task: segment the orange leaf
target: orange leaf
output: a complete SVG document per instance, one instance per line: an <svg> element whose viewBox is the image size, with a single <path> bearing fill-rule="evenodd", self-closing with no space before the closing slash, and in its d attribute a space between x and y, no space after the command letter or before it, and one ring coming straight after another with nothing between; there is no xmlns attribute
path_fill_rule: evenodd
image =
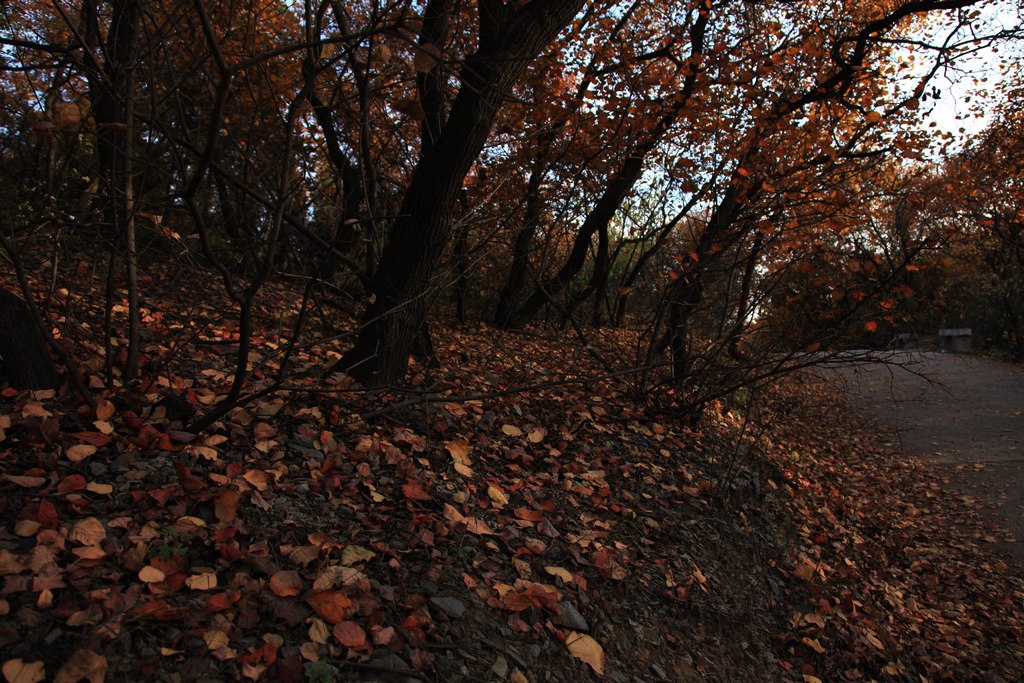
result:
<svg viewBox="0 0 1024 683"><path fill-rule="evenodd" d="M268 488L268 484L270 477L264 470L248 470L243 476L245 480L255 488L260 491L264 491Z"/></svg>
<svg viewBox="0 0 1024 683"><path fill-rule="evenodd" d="M138 573L139 579L146 583L158 583L164 581L166 578L166 574L159 569L150 565L145 565Z"/></svg>
<svg viewBox="0 0 1024 683"><path fill-rule="evenodd" d="M367 644L366 634L358 623L351 621L342 621L334 626L332 632L335 638L343 645L350 648L364 648Z"/></svg>
<svg viewBox="0 0 1024 683"><path fill-rule="evenodd" d="M871 333L877 331L878 327L878 323L875 321L869 321L864 324L864 331Z"/></svg>
<svg viewBox="0 0 1024 683"><path fill-rule="evenodd" d="M306 601L316 613L329 623L336 624L344 620L353 605L350 599L342 593L334 591L326 591L309 596Z"/></svg>
<svg viewBox="0 0 1024 683"><path fill-rule="evenodd" d="M69 460L76 462L81 461L95 453L98 449L96 447L90 444L78 444L68 448L65 453Z"/></svg>
<svg viewBox="0 0 1024 683"><path fill-rule="evenodd" d="M301 579L296 571L285 570L275 573L270 580L270 587L274 594L280 597L294 596L300 593L302 589Z"/></svg>
<svg viewBox="0 0 1024 683"><path fill-rule="evenodd" d="M105 421L112 417L115 411L115 406L108 400L102 400L97 403L96 410L96 420Z"/></svg>

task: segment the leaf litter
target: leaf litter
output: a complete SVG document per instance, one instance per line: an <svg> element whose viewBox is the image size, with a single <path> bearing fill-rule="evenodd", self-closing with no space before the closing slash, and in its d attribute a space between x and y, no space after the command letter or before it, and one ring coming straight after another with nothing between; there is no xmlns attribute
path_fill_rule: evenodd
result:
<svg viewBox="0 0 1024 683"><path fill-rule="evenodd" d="M200 413L225 393L231 360L211 346L164 368L143 390L100 391L94 412L78 407L72 397L3 390L0 405L5 427L0 445L0 616L0 660L6 680L233 679L303 681L323 670L371 680L406 674L428 680L765 680L953 680L1015 680L1024 674L1024 651L1019 610L1024 598L1016 571L985 550L971 530L980 528L970 502L945 495L941 481L912 460L901 459L881 432L844 412L842 401L809 375L775 386L761 418L768 430L738 463L730 459L745 436L728 403L714 403L695 432L609 383L574 380L600 374L587 350L538 335L495 340L486 328L439 328L441 370L420 370L413 383L430 382L437 395L492 394L493 398L411 404L398 395L368 396L339 381L330 394L296 392L237 408L202 435L194 436L160 402L172 394ZM569 383L518 395L500 390L550 378L551 359L560 358ZM628 331L601 331L592 342L625 352L632 342ZM174 316L147 319L158 356ZM231 338L211 304L205 336ZM258 344L276 345L270 333L258 333ZM316 368L323 360L309 355L299 361Z"/></svg>

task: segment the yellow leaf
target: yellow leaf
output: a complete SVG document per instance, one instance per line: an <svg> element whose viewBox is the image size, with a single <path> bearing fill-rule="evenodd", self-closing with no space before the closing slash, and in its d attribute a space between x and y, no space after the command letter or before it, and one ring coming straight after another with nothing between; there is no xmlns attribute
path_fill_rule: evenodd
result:
<svg viewBox="0 0 1024 683"><path fill-rule="evenodd" d="M342 565L349 566L358 562L369 560L376 556L376 553L358 545L348 545L342 553Z"/></svg>
<svg viewBox="0 0 1024 683"><path fill-rule="evenodd" d="M494 506L499 509L505 506L509 503L509 499L502 489L494 485L488 485L487 493Z"/></svg>
<svg viewBox="0 0 1024 683"><path fill-rule="evenodd" d="M94 482L89 482L86 486L86 490L99 495L109 495L113 490L113 485Z"/></svg>
<svg viewBox="0 0 1024 683"><path fill-rule="evenodd" d="M218 585L218 581L216 573L210 572L206 572L188 577L185 581L186 585L193 590L201 591L212 590Z"/></svg>
<svg viewBox="0 0 1024 683"><path fill-rule="evenodd" d="M109 435L114 432L113 426L109 421L98 420L93 422L94 427L101 433Z"/></svg>
<svg viewBox="0 0 1024 683"><path fill-rule="evenodd" d="M227 634L221 630L211 629L203 633L203 639L209 650L216 650L229 644L229 638Z"/></svg>
<svg viewBox="0 0 1024 683"><path fill-rule="evenodd" d="M566 646L572 656L588 664L598 675L603 675L605 660L604 651L600 644L588 635L572 631L566 637Z"/></svg>
<svg viewBox="0 0 1024 683"><path fill-rule="evenodd" d="M524 435L521 429L513 425L507 424L502 425L502 432L509 436L518 437Z"/></svg>
<svg viewBox="0 0 1024 683"><path fill-rule="evenodd" d="M876 111L872 111L867 114L866 119L865 119L867 123L872 124L881 122L883 120L883 116L880 112Z"/></svg>
<svg viewBox="0 0 1024 683"><path fill-rule="evenodd" d="M545 572L560 579L564 582L568 583L572 581L573 579L572 573L563 568L555 566L544 566Z"/></svg>
<svg viewBox="0 0 1024 683"><path fill-rule="evenodd" d="M547 430L543 428L540 428L533 430L528 433L528 440L532 443L538 443L544 440L547 434Z"/></svg>
<svg viewBox="0 0 1024 683"><path fill-rule="evenodd" d="M319 618L314 617L308 631L309 638L315 643L324 644L327 642L330 632L325 622Z"/></svg>
<svg viewBox="0 0 1024 683"><path fill-rule="evenodd" d="M21 659L13 659L3 663L2 672L4 677L8 683L36 683L45 680L45 667L42 661L25 662Z"/></svg>

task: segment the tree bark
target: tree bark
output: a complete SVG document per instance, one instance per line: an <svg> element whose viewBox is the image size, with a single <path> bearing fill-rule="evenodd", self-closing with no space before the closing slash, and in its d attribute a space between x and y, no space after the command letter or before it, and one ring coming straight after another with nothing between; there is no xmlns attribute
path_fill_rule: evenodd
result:
<svg viewBox="0 0 1024 683"><path fill-rule="evenodd" d="M485 144L498 109L527 64L570 22L582 6L583 0L534 0L515 12L497 0L480 1L481 26L480 49L468 57L460 73L462 84L436 145L419 159L370 287L374 296L362 319L362 324L355 344L332 369L345 371L366 386L394 385L404 379L412 346L424 323L438 267L451 235L453 207L463 180Z"/></svg>

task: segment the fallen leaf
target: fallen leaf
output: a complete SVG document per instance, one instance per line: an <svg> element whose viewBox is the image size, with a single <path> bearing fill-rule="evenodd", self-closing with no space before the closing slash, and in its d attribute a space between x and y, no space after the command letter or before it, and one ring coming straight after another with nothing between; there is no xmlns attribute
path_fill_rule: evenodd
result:
<svg viewBox="0 0 1024 683"><path fill-rule="evenodd" d="M343 550L341 562L345 566L350 566L356 563L369 560L376 556L376 553L358 545L349 545Z"/></svg>
<svg viewBox="0 0 1024 683"><path fill-rule="evenodd" d="M326 621L332 624L337 624L344 620L353 606L352 601L342 593L334 591L325 591L309 596L306 600L313 610Z"/></svg>
<svg viewBox="0 0 1024 683"><path fill-rule="evenodd" d="M211 590L217 587L218 583L217 573L212 572L205 572L188 577L184 583L191 589L201 591Z"/></svg>
<svg viewBox="0 0 1024 683"><path fill-rule="evenodd" d="M495 507L499 509L505 507L509 502L509 498L501 488L492 484L488 485L487 492L488 496Z"/></svg>
<svg viewBox="0 0 1024 683"><path fill-rule="evenodd" d="M97 448L90 444L78 444L68 448L65 453L69 460L76 462L82 461L97 452Z"/></svg>
<svg viewBox="0 0 1024 683"><path fill-rule="evenodd" d="M515 437L519 437L523 435L523 431L518 427L508 424L504 424L501 429L503 433L509 436Z"/></svg>
<svg viewBox="0 0 1024 683"><path fill-rule="evenodd" d="M546 573L561 579L562 581L567 583L571 582L573 578L571 572L561 567L553 566L545 566L544 568Z"/></svg>
<svg viewBox="0 0 1024 683"><path fill-rule="evenodd" d="M41 661L26 662L21 659L13 659L3 663L2 672L5 678L8 683L36 683L45 680L45 664Z"/></svg>
<svg viewBox="0 0 1024 683"><path fill-rule="evenodd" d="M603 649L600 644L588 635L572 631L567 635L565 643L572 656L588 664L598 675L603 675L605 662L605 657Z"/></svg>
<svg viewBox="0 0 1024 683"><path fill-rule="evenodd" d="M26 569L26 566L20 562L19 557L5 549L0 549L0 576L12 575L20 573Z"/></svg>
<svg viewBox="0 0 1024 683"><path fill-rule="evenodd" d="M342 621L334 626L332 633L337 640L343 645L350 648L361 648L366 646L367 642L365 632L358 623L351 621Z"/></svg>
<svg viewBox="0 0 1024 683"><path fill-rule="evenodd" d="M47 479L43 477L37 476L7 475L4 475L4 479L18 486L26 488L32 488L41 486L46 483Z"/></svg>
<svg viewBox="0 0 1024 683"><path fill-rule="evenodd" d="M85 489L90 492L99 495L110 495L113 491L113 486L109 484L92 482L88 482Z"/></svg>
<svg viewBox="0 0 1024 683"><path fill-rule="evenodd" d="M287 597L297 595L301 592L302 588L301 578L297 572L289 570L276 572L270 579L270 586L273 593L280 597Z"/></svg>
<svg viewBox="0 0 1024 683"><path fill-rule="evenodd" d="M89 517L77 521L72 528L68 535L68 539L86 546L98 546L106 537L106 532L102 523L96 517Z"/></svg>
<svg viewBox="0 0 1024 683"><path fill-rule="evenodd" d="M108 665L105 657L90 650L78 650L68 659L57 673L54 679L54 683L79 683L83 678L92 683L103 683L108 670Z"/></svg>
<svg viewBox="0 0 1024 683"><path fill-rule="evenodd" d="M115 407L113 403L108 400L102 400L96 403L96 420L105 421L112 417L115 411Z"/></svg>
<svg viewBox="0 0 1024 683"><path fill-rule="evenodd" d="M413 500L423 500L421 501L431 500L431 496L425 491L421 482L414 480L408 480L402 487L403 494L406 499Z"/></svg>
<svg viewBox="0 0 1024 683"><path fill-rule="evenodd" d="M166 574L158 568L150 565L146 565L139 570L138 575L140 580L146 583L158 583L164 581L166 578Z"/></svg>

